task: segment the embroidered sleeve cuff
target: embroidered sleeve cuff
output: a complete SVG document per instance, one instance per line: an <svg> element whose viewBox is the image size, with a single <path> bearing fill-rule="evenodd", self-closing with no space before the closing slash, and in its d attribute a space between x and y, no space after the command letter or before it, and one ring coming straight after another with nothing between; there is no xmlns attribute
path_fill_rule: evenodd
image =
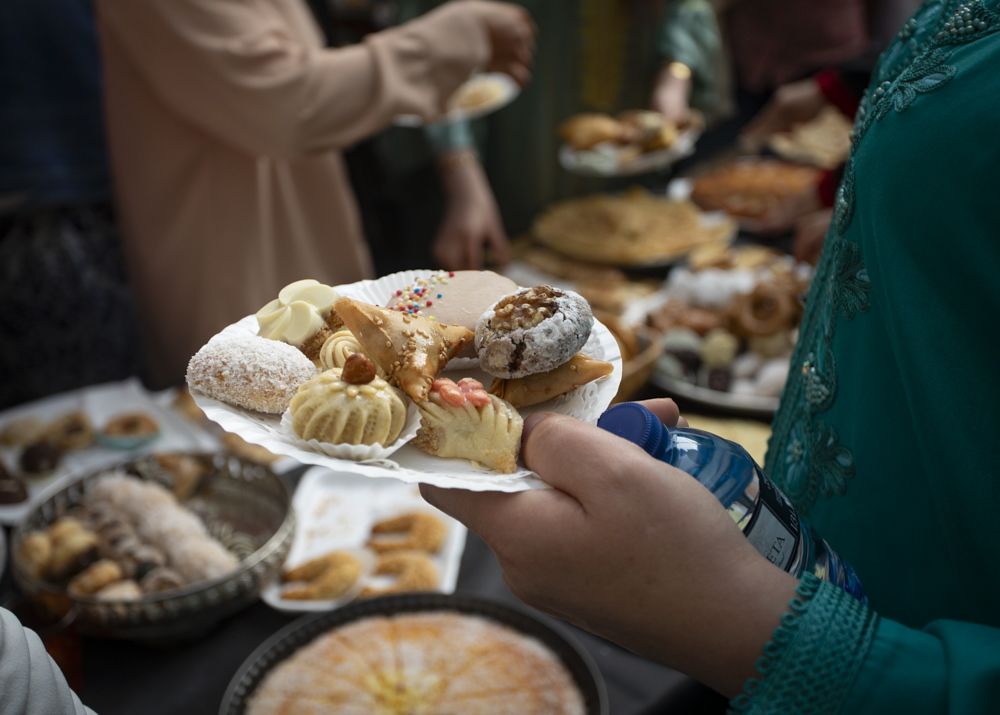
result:
<svg viewBox="0 0 1000 715"><path fill-rule="evenodd" d="M878 619L876 614L838 587L807 574L800 583L796 596L757 663L758 676L747 680L743 693L730 702L731 713L756 715L786 713L836 713L840 711L871 645Z"/></svg>

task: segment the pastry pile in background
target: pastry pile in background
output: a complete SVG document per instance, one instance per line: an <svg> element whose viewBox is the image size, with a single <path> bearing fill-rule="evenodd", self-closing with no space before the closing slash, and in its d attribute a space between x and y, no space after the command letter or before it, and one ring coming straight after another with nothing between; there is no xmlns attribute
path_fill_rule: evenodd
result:
<svg viewBox="0 0 1000 715"><path fill-rule="evenodd" d="M282 414L287 408L292 431L299 439L334 445L395 445L403 432L410 402L420 414L420 428L412 445L438 457L467 459L493 471L515 472L523 422L517 408L544 402L611 373L611 364L581 355L594 323L588 302L577 294L542 285L521 291L512 281L489 271L435 272L395 291L381 306L338 295L334 289L307 279L291 284L257 313L259 335L216 336L190 359L187 378L190 388L227 403L263 413ZM456 371L448 376L441 375L452 358L469 358L497 380L487 389L479 380Z"/></svg>
<svg viewBox="0 0 1000 715"><path fill-rule="evenodd" d="M814 191L820 177L819 169L775 160L759 159L739 159L714 168L698 176L694 181L691 198L699 206L708 211L722 210L732 216L745 219L760 219L781 210L783 206L810 191Z"/></svg>
<svg viewBox="0 0 1000 715"><path fill-rule="evenodd" d="M622 194L601 194L560 202L545 210L536 220L532 229L532 236L542 244L572 258L595 263L624 266L645 264L677 259L703 244L728 243L734 232L734 224L729 220L707 221L699 208L689 201L676 201L654 195L641 188L632 188Z"/></svg>
<svg viewBox="0 0 1000 715"><path fill-rule="evenodd" d="M648 316L649 326L660 333L664 351L657 368L668 376L717 391L773 397L779 396L787 375L790 357L802 311L802 300L811 278L810 268L768 248L749 246L723 250L707 250L692 255L688 266L672 271L665 285L667 301Z"/></svg>
<svg viewBox="0 0 1000 715"><path fill-rule="evenodd" d="M0 505L20 504L28 500L29 494L25 480L41 480L54 474L60 467L67 454L97 447L126 450L138 448L154 441L160 434L160 427L156 419L146 412L130 411L116 414L101 424L95 425L93 420L83 410L71 410L49 421L30 416L13 418L0 425L0 448L13 452L12 461L17 467L8 468L0 458Z"/></svg>
<svg viewBox="0 0 1000 715"><path fill-rule="evenodd" d="M613 152L619 166L626 166L645 153L668 149L677 141L680 132L689 126L674 123L659 112L648 110L629 110L614 116L600 113L584 113L573 116L562 123L558 130L559 135L568 147L577 151L603 150Z"/></svg>
<svg viewBox="0 0 1000 715"><path fill-rule="evenodd" d="M239 566L239 558L208 532L202 519L178 500L178 494L190 494L207 471L204 466L181 455L165 455L161 465L174 475L174 491L119 471L110 471L97 479L78 506L43 530L28 533L20 545L19 560L38 579L64 586L71 596L96 598L100 600L136 600L146 595L171 591L185 586L226 576Z"/></svg>

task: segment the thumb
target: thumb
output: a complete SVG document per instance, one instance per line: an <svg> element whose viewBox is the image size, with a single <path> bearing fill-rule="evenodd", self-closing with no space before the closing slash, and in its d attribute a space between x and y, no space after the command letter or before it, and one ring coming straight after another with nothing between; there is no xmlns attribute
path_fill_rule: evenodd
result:
<svg viewBox="0 0 1000 715"><path fill-rule="evenodd" d="M543 481L571 496L586 507L588 503L605 500L627 483L635 480L635 476L640 470L633 468L637 460L650 459L646 453L634 444L607 431L565 415L549 413L535 413L525 420L522 442L522 456L527 466L538 474Z"/></svg>

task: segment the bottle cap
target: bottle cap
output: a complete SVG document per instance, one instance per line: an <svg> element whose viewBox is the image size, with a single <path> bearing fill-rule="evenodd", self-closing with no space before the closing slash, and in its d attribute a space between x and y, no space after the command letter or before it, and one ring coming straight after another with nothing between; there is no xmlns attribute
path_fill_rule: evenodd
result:
<svg viewBox="0 0 1000 715"><path fill-rule="evenodd" d="M652 456L661 458L660 452L666 436L666 429L658 417L645 407L637 403L623 403L610 408L602 414L597 423L599 427L636 444Z"/></svg>

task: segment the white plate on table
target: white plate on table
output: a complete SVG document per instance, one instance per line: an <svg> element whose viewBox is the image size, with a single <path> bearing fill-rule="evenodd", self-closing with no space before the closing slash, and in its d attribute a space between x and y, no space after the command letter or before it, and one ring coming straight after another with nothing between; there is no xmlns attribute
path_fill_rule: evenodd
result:
<svg viewBox="0 0 1000 715"><path fill-rule="evenodd" d="M192 391L192 397L210 419L249 442L260 445L275 453L293 458L302 463L369 477L394 479L410 483L427 483L443 487L482 491L516 492L546 486L535 474L522 466L514 473L503 474L461 459L445 459L427 454L408 443L384 458L355 461L331 456L307 447L282 422L280 415L269 415L239 408ZM593 424L614 399L622 377L622 361L619 347L612 334L602 323L596 321L584 353L612 363L613 373L606 378L585 385L545 403L518 410L525 417L533 412L546 411L562 413ZM423 270L395 273L376 280L368 280L335 287L339 294L376 305L385 305L395 291L435 272ZM488 385L492 378L463 360L455 369L446 369L446 375L457 381L462 377L474 377ZM239 334L256 334L258 329L255 316L249 316L224 329L217 337Z"/></svg>
<svg viewBox="0 0 1000 715"><path fill-rule="evenodd" d="M296 516L296 534L284 568L290 568L333 550L347 550L358 555L363 564L363 577L344 597L334 600L299 601L282 599L282 586L274 582L263 590L262 599L275 609L288 612L305 612L330 610L353 600L365 585L386 586L389 579L369 575L376 558L372 552L364 548L375 522L412 511L427 511L444 522L447 530L442 549L432 556L440 577L438 592L453 593L456 587L467 531L462 524L427 505L420 496L417 485L388 480L374 480L346 472L337 472L315 467L303 474L292 501Z"/></svg>
<svg viewBox="0 0 1000 715"><path fill-rule="evenodd" d="M420 127L432 124L441 124L472 120L488 115L504 107L514 100L520 92L520 87L510 76L502 73L480 73L471 78L458 89L453 97L453 102L455 97L478 84L488 84L495 88L495 95L489 101L474 107L463 108L454 106L442 116L429 121L417 115L411 114L403 114L395 117L394 122L397 126L412 127Z"/></svg>
<svg viewBox="0 0 1000 715"><path fill-rule="evenodd" d="M47 423L69 412L81 411L87 414L96 430L100 430L111 417L127 412L145 412L157 421L160 430L157 438L134 449L114 449L96 444L85 449L66 451L56 471L42 478L24 478L30 498L18 504L0 505L0 524L15 525L40 501L42 494L61 487L76 473L116 462L142 453L178 451L212 451L219 448L214 439L170 409L161 406L135 377L123 381L93 386L59 394L13 408L0 414L0 428L9 421L31 416ZM22 448L0 447L0 457L11 474L20 474L18 459Z"/></svg>

